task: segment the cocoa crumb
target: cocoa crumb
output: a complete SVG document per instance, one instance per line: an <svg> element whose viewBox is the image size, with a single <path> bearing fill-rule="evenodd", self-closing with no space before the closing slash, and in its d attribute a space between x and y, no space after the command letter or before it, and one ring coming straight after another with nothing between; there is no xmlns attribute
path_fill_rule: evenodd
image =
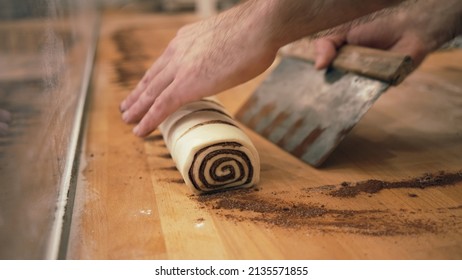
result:
<svg viewBox="0 0 462 280"><path fill-rule="evenodd" d="M385 189L412 188L416 188L423 189L431 187L444 186L448 186L453 185L462 181L462 172L450 173L446 173L443 171L439 172L434 174L430 173L425 173L423 176L406 180L389 182L374 179L358 182L354 184L347 184L344 182L340 184L340 188L330 192L329 195L334 197L349 198L355 197L361 193L375 194Z"/></svg>
<svg viewBox="0 0 462 280"><path fill-rule="evenodd" d="M181 178L175 179L177 178L163 178L165 179L161 179L161 181L169 183L178 184L185 184L185 181Z"/></svg>
<svg viewBox="0 0 462 280"><path fill-rule="evenodd" d="M144 141L148 142L152 142L163 141L163 136L160 134L153 134L149 136L148 135L145 139L144 137Z"/></svg>
<svg viewBox="0 0 462 280"><path fill-rule="evenodd" d="M177 170L176 166L171 166L167 167L162 167L158 169L160 170L173 171L177 171Z"/></svg>
<svg viewBox="0 0 462 280"><path fill-rule="evenodd" d="M419 216L414 220L406 209L400 209L400 216L388 210L370 209L362 210L338 209L325 204L305 203L280 199L277 192L273 192L264 194L258 193L251 189L240 189L211 194L201 195L194 197L200 204L201 208L203 207L214 210L219 215L237 222L250 222L261 223L269 227L277 227L295 230L317 230L324 233L339 232L376 236L383 236L404 235L428 233L436 233L438 227L435 222L421 220Z"/></svg>
<svg viewBox="0 0 462 280"><path fill-rule="evenodd" d="M171 153L162 153L164 154L159 154L158 157L166 159L171 159L172 158L170 154Z"/></svg>

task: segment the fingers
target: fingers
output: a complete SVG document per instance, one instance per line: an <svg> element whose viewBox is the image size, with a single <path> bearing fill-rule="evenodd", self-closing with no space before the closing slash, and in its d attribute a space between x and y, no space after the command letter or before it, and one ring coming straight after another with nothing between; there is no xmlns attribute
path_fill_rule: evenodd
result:
<svg viewBox="0 0 462 280"><path fill-rule="evenodd" d="M133 130L134 134L140 137L144 137L156 129L156 128L166 117L174 112L185 103L193 100L185 100L184 96L182 96L178 80L175 80L159 95L148 111L144 116L140 122ZM191 97L195 95L193 94L188 91Z"/></svg>
<svg viewBox="0 0 462 280"><path fill-rule="evenodd" d="M136 99L133 100L131 105L125 111L122 115L122 119L127 123L134 123L140 121L154 103L156 99L172 82L174 78L173 72L168 66L158 74L149 84L145 90L137 95Z"/></svg>
<svg viewBox="0 0 462 280"><path fill-rule="evenodd" d="M329 37L321 38L315 41L315 69L323 69L329 66L335 58L337 54L337 49L344 44L345 38L338 36L334 37Z"/></svg>
<svg viewBox="0 0 462 280"><path fill-rule="evenodd" d="M139 121L138 125L134 126L133 133L137 136L144 137L156 129L159 124L167 118L167 116L173 113L183 105L194 100L201 99L199 93L206 93L208 91L202 87L190 86L195 83L195 78L188 78L181 74L177 75L184 78L168 79L166 83L159 82L164 76L164 72L160 72L153 84L148 89L132 107L124 113L123 120L130 120L127 122L134 122Z"/></svg>
<svg viewBox="0 0 462 280"><path fill-rule="evenodd" d="M318 40L315 43L315 68L318 69L323 69L327 67L335 57L336 55L336 49L334 45L330 40L323 38Z"/></svg>
<svg viewBox="0 0 462 280"><path fill-rule="evenodd" d="M154 63L148 70L132 92L121 102L120 107L120 112L124 112L130 108L140 97L143 92L147 89L153 79L165 68L169 61L169 50L167 49L163 55L157 60Z"/></svg>

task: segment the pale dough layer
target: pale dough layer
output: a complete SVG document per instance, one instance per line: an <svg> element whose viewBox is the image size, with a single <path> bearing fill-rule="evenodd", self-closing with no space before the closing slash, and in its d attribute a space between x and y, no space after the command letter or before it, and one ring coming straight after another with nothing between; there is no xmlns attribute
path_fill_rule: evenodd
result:
<svg viewBox="0 0 462 280"><path fill-rule="evenodd" d="M228 188L245 187L250 187L258 183L260 175L260 161L258 153L248 136L239 128L239 124L233 120L221 105L214 100L205 100L188 104L167 118L159 127L164 139L173 159L185 182L197 192L211 192Z"/></svg>

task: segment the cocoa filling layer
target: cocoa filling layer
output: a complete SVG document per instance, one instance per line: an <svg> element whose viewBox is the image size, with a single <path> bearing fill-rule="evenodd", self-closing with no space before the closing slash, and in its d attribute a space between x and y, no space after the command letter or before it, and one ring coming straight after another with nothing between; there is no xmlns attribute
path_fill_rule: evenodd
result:
<svg viewBox="0 0 462 280"><path fill-rule="evenodd" d="M236 175L236 170L230 165L230 161L235 161L238 166L240 173L240 177L242 180L244 170L243 166L237 161L233 157L224 156L226 157L221 157L214 161L213 162L211 167L209 170L209 176L215 181L221 182L225 182L234 179ZM219 166L224 163L228 163L228 165L223 166L220 171L224 172L227 171L225 176L218 176ZM216 152L210 154L206 157L207 161L216 156ZM205 160L201 165L201 171L206 172L205 168L206 162ZM201 172L200 177L202 181L206 181L205 174ZM223 152L221 150L217 152L220 154ZM224 152L228 152L228 150Z"/></svg>
<svg viewBox="0 0 462 280"><path fill-rule="evenodd" d="M241 147L242 145L236 142L222 142L224 143L219 143L203 148L195 154L190 168L188 174L190 180L195 188L200 191L208 190L211 191L222 188L231 183L228 181L234 179L232 182L240 181L246 179L242 185L250 183L253 177L253 167L249 158L244 152L234 149L229 149L232 148ZM239 173L237 173L232 165L228 165L221 167L229 170L228 174L224 176L218 176L216 171L220 165L230 160L236 162L239 169ZM221 184L210 184L207 180L205 174L208 174L214 181L223 182L227 181L227 183ZM227 156L228 155L234 155L244 160L245 166L234 158ZM206 170L206 166L210 159L214 161L211 166L210 170ZM223 149L215 150L211 152L206 151L217 146L223 147ZM200 164L198 173L195 177L194 171L196 164ZM199 163L198 158L203 153L207 153ZM238 174L239 174L239 178L233 178ZM196 176L199 178L199 182L196 181ZM246 168L248 169L247 176L246 178Z"/></svg>
<svg viewBox="0 0 462 280"><path fill-rule="evenodd" d="M177 141L193 129L203 125L206 124L212 124L212 122L217 123L222 122L229 125L236 126L233 122L232 124L232 119L228 114L223 111L219 109L211 108L204 108L189 112L185 115L177 119L171 124L169 129L167 133L167 138L165 139L171 139L172 132L175 130L171 129L174 127L180 122L186 118L190 118L191 115L194 114L202 112L209 112L214 113L228 117L230 120L229 122L225 121L215 120L211 120L207 122L200 123L190 128L179 136L175 141Z"/></svg>
<svg viewBox="0 0 462 280"><path fill-rule="evenodd" d="M211 120L209 121L203 122L195 125L191 127L188 129L178 137L175 141L179 141L182 137L191 131L199 127L206 125L215 124L219 124L228 125L236 127L235 123L218 120Z"/></svg>

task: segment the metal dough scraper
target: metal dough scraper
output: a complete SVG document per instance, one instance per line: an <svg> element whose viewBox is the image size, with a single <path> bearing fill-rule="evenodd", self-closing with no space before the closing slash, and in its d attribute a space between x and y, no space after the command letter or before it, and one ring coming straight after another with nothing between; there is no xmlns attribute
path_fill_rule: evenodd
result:
<svg viewBox="0 0 462 280"><path fill-rule="evenodd" d="M352 128L359 122L362 117L380 96L391 85L398 85L413 69L413 64L410 57L396 53L350 45L343 46L330 67L326 71L315 70L312 53L305 43L300 42L286 48L282 53L280 62L240 109L235 117L245 125L285 150L309 164L317 167L321 165Z"/></svg>

